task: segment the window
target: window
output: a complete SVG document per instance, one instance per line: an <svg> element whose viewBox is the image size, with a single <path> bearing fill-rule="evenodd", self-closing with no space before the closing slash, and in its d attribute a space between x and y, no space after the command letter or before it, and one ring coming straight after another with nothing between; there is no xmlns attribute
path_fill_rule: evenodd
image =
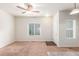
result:
<svg viewBox="0 0 79 59"><path fill-rule="evenodd" d="M76 33L75 35L76 31L76 21L74 20L66 20L65 24L66 26L65 25L66 34L66 38L69 39L75 39L76 37Z"/></svg>
<svg viewBox="0 0 79 59"><path fill-rule="evenodd" d="M33 24L29 24L29 35L40 35L40 24L36 24L32 23Z"/></svg>

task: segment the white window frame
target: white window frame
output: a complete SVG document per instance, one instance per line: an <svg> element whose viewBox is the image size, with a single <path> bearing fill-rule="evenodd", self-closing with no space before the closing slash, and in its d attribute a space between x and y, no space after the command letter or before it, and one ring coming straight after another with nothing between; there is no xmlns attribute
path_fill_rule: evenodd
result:
<svg viewBox="0 0 79 59"><path fill-rule="evenodd" d="M28 32L29 36L37 36L41 35L41 26L39 30L40 32L39 31L40 34L39 35L35 35L35 24L39 24L40 25L39 23L28 23ZM29 30L29 24L34 24L34 35L30 35Z"/></svg>
<svg viewBox="0 0 79 59"><path fill-rule="evenodd" d="M69 20L71 19L65 21L73 21L73 27L71 28L65 28L66 32L68 30L72 30L73 32L73 37L65 37L68 39L76 39L76 20Z"/></svg>

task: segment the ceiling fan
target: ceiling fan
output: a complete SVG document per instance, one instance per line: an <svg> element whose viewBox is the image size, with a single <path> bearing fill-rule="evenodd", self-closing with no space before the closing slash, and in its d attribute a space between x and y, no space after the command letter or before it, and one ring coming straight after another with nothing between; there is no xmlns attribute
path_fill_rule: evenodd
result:
<svg viewBox="0 0 79 59"><path fill-rule="evenodd" d="M28 3L24 3L24 5L23 3L24 7L20 6L21 5L15 6L18 8L24 10L24 12L22 12L23 14L29 12L33 12L37 13L41 12L37 10L33 10L34 8L34 6L32 4Z"/></svg>

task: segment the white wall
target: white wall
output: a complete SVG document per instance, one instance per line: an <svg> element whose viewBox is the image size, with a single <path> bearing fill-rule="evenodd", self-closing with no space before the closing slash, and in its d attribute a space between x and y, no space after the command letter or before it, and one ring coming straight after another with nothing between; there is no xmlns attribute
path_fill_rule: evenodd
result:
<svg viewBox="0 0 79 59"><path fill-rule="evenodd" d="M40 16L42 17L16 17L16 40L19 41L51 41L52 39L51 33L52 35L51 28L51 17L46 17ZM39 23L40 25L41 31L41 35L37 36L31 36L27 33L29 32L28 29L28 24L31 23Z"/></svg>
<svg viewBox="0 0 79 59"><path fill-rule="evenodd" d="M15 24L14 21L15 23L14 17L7 13L1 10L0 11L0 48L1 48L15 41Z"/></svg>
<svg viewBox="0 0 79 59"><path fill-rule="evenodd" d="M53 16L52 23L52 38L54 42L58 45L59 43L59 12L58 12Z"/></svg>

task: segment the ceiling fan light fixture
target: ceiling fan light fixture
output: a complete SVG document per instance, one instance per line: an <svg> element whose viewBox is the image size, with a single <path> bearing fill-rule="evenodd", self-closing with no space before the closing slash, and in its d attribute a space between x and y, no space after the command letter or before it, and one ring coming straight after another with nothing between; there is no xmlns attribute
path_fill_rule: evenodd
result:
<svg viewBox="0 0 79 59"><path fill-rule="evenodd" d="M74 8L70 13L70 15L78 14L79 13L79 9L77 7L76 3L74 3Z"/></svg>
<svg viewBox="0 0 79 59"><path fill-rule="evenodd" d="M22 12L22 14L30 12L33 13L31 12L35 13L39 13L40 11L39 10L35 10L36 8L35 9L31 3L23 3L16 6L16 7L20 9L24 10L26 11Z"/></svg>
<svg viewBox="0 0 79 59"><path fill-rule="evenodd" d="M70 15L78 14L79 13L79 9L75 8L77 9L73 9L70 13Z"/></svg>

